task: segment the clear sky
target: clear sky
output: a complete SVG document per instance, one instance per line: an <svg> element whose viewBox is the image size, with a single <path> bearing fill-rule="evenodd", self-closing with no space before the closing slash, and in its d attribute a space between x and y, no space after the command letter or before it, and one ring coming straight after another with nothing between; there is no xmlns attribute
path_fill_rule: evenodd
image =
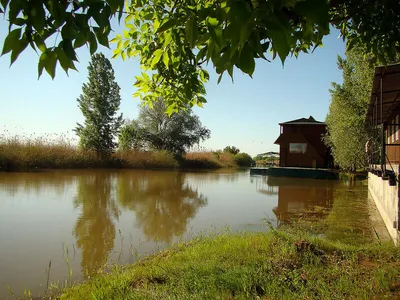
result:
<svg viewBox="0 0 400 300"><path fill-rule="evenodd" d="M341 82L343 77L337 67L337 55L343 56L345 46L342 40L338 38L338 32L332 30L332 34L324 39L324 47L316 49L313 54L303 54L297 59L289 57L283 68L279 58L270 63L257 59L255 72L252 79L236 68L233 84L227 73L218 85L217 76L209 65L210 81L206 86L208 103L203 108L195 108L194 112L199 116L202 123L211 130L211 138L202 144L203 148L216 150L231 145L238 147L242 152L247 152L253 156L259 153L278 150L278 146L273 144L279 134L278 123L312 115L316 120L323 121L327 115L330 99L329 89L332 81ZM41 78L37 80L37 70L38 54L28 47L10 68L10 55L0 56L0 134L13 135L57 136L63 134L72 137L76 122L82 122L83 118L76 101L81 92L81 86L87 79L87 66L90 58L89 51L84 48L78 50L80 63L76 65L79 72L71 71L68 77L58 65L56 79L52 80L44 71ZM116 80L120 87L122 100L120 108L125 117L132 119L137 117L139 101L131 96L136 91L133 86L134 76L140 73L139 63L134 59L123 61L119 58L111 61L115 72ZM6 21L0 18L0 42L1 48L8 29ZM100 49L110 60L113 52L103 47Z"/></svg>

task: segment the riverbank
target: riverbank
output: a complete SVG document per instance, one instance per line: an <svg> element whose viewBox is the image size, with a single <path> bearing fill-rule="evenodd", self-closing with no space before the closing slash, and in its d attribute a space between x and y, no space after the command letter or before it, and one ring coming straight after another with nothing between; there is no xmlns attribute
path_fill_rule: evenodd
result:
<svg viewBox="0 0 400 300"><path fill-rule="evenodd" d="M118 151L112 154L112 156L106 159L98 157L95 152L87 151L81 151L76 147L67 142L60 141L56 142L50 142L40 138L23 141L17 138L12 139L4 139L0 140L0 171L27 171L39 169L73 169L96 168L117 168L140 169L174 169L178 168L193 169L212 169L232 167L239 167L235 156L229 153L199 152L188 153L181 157L177 157L166 151Z"/></svg>
<svg viewBox="0 0 400 300"><path fill-rule="evenodd" d="M64 290L58 295L58 299L162 299L166 298L181 299L189 298L196 299L217 299L270 297L275 298L313 298L322 299L345 298L379 298L400 296L400 274L399 249L390 244L371 244L364 246L353 246L337 243L303 234L291 234L282 230L271 230L266 233L243 233L239 234L229 233L198 238L187 243L182 243L152 256L142 259L134 265L123 267L114 267L110 273L99 275L83 283Z"/></svg>

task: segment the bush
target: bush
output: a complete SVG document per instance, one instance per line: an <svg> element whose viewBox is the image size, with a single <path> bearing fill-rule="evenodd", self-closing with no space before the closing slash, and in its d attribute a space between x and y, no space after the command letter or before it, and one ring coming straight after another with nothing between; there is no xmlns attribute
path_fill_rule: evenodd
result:
<svg viewBox="0 0 400 300"><path fill-rule="evenodd" d="M245 153L239 153L233 156L233 160L235 161L238 166L243 167L249 167L253 164L253 160L249 154Z"/></svg>

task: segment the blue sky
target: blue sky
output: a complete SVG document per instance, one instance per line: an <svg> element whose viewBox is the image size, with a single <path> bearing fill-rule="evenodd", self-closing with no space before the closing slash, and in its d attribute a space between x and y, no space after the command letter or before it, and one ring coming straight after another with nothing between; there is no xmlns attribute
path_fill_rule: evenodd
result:
<svg viewBox="0 0 400 300"><path fill-rule="evenodd" d="M199 116L202 123L211 130L211 138L201 145L207 149L220 149L228 145L233 145L252 155L268 151L278 151L278 146L273 144L279 133L278 123L311 115L318 120L324 120L328 111L330 99L329 89L332 81L341 82L343 77L337 67L337 55L344 55L345 46L342 40L338 38L338 31L334 31L324 39L324 47L316 49L313 54L303 54L297 59L289 57L283 68L279 58L270 63L258 59L253 79L236 69L233 84L227 73L218 85L217 77L209 65L210 81L206 86L208 103L203 108L195 108L194 112ZM28 47L10 69L10 55L0 56L0 134L6 132L7 136L14 135L56 136L63 134L71 137L75 135L72 131L77 122L82 122L83 118L76 101L81 92L81 86L87 79L87 66L90 58L88 50L83 47L78 53L80 62L77 66L79 72L71 71L68 77L59 66L54 81L44 72L41 78L37 80L37 69L38 55ZM141 73L137 60L129 60L113 59L112 62L117 82L121 88L121 96L122 100L120 109L124 116L131 119L137 117L139 100L132 97L134 76ZM0 43L1 47L7 32L7 22L0 19ZM111 58L112 50L100 48L107 57Z"/></svg>

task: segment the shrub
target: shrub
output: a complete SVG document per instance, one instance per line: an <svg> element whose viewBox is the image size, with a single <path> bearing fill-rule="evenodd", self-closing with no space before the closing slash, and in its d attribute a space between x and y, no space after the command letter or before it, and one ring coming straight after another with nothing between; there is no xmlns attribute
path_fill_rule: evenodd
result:
<svg viewBox="0 0 400 300"><path fill-rule="evenodd" d="M252 165L253 161L253 160L249 154L245 153L239 153L233 156L233 160L235 161L238 166L243 167L248 167Z"/></svg>

